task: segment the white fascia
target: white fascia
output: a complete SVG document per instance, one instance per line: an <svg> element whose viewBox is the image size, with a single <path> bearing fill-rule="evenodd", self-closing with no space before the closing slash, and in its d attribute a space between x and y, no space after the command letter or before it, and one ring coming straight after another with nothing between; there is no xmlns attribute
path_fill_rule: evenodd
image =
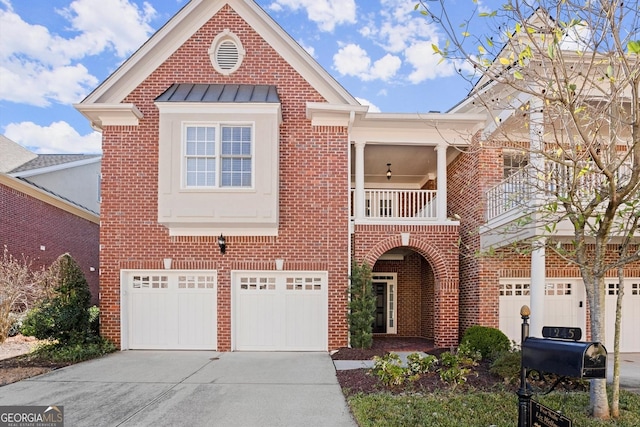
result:
<svg viewBox="0 0 640 427"><path fill-rule="evenodd" d="M143 117L142 113L135 104L128 103L104 104L100 103L94 104L74 104L74 107L84 115L90 122L93 128L100 131L105 126L137 126Z"/></svg>

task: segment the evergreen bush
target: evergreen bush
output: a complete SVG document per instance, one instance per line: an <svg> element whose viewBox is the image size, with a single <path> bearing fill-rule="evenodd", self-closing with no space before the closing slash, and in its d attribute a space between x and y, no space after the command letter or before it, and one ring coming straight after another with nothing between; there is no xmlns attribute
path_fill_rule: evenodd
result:
<svg viewBox="0 0 640 427"><path fill-rule="evenodd" d="M371 347L373 343L373 327L376 305L376 298L373 292L372 277L371 268L365 263L359 265L354 263L352 267L352 273L350 279L349 297L350 296L348 321L349 322L351 345L352 347L366 349Z"/></svg>
<svg viewBox="0 0 640 427"><path fill-rule="evenodd" d="M91 295L85 276L73 258L68 254L63 254L55 261L50 268L54 282L54 286L51 296L47 297L26 315L22 328L22 334L33 336L39 339L57 340L60 345L83 343L93 336L90 330L90 318L89 311Z"/></svg>
<svg viewBox="0 0 640 427"><path fill-rule="evenodd" d="M461 341L462 344L467 344L481 353L482 358L492 358L497 354L507 351L511 348L511 342L505 334L499 330L494 328L477 325L474 325L466 330Z"/></svg>

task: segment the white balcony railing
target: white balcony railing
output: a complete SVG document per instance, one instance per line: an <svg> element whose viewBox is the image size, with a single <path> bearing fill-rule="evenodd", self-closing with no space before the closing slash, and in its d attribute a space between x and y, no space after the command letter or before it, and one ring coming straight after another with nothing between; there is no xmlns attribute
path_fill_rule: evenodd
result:
<svg viewBox="0 0 640 427"><path fill-rule="evenodd" d="M395 220L407 219L418 220L433 220L437 219L437 215L436 190L396 190L374 189L365 189L365 205L364 214L366 219ZM355 191L351 190L351 195L352 217L355 217L354 200Z"/></svg>
<svg viewBox="0 0 640 427"><path fill-rule="evenodd" d="M552 162L548 162L545 167L545 173L536 175L534 170L530 168L524 168L510 176L486 192L487 220L490 220L510 211L517 210L523 212L530 208L533 209L532 202L537 191L546 200L560 196L567 196L570 191L580 199L589 200L603 183L605 178L604 174L590 173L583 173L579 167ZM618 184L622 184L629 180L631 169L631 165L623 164L617 169L616 178Z"/></svg>

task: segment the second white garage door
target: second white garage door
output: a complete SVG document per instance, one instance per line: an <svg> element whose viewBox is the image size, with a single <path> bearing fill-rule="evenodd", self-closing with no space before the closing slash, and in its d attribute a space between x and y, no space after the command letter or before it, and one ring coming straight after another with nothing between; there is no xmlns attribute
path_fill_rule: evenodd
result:
<svg viewBox="0 0 640 427"><path fill-rule="evenodd" d="M326 351L328 347L328 309L327 272L279 272L269 271L267 272L232 272L233 300L233 317L232 321L234 350L257 351Z"/></svg>

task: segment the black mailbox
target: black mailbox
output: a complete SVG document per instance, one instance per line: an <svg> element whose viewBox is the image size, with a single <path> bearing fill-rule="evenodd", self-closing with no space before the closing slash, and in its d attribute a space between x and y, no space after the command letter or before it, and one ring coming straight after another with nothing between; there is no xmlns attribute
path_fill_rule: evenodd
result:
<svg viewBox="0 0 640 427"><path fill-rule="evenodd" d="M580 378L606 378L607 371L606 364L607 352L604 346L597 342L581 342L569 340L548 339L529 337L522 344L522 364L525 368L547 373L552 373L565 376Z"/></svg>

